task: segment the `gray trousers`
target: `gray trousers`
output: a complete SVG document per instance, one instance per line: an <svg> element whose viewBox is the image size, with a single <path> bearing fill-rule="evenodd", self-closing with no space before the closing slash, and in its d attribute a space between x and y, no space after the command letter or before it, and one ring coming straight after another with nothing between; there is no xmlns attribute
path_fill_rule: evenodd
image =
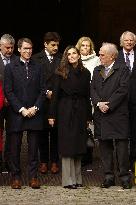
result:
<svg viewBox="0 0 136 205"><path fill-rule="evenodd" d="M62 160L62 184L63 188L65 186L76 184L82 184L81 168L81 157L73 158L67 158L63 157Z"/></svg>

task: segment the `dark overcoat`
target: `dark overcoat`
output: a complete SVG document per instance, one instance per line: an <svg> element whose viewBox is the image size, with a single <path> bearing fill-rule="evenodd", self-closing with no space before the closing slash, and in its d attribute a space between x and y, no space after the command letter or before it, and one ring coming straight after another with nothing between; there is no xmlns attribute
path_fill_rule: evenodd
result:
<svg viewBox="0 0 136 205"><path fill-rule="evenodd" d="M53 90L54 82L55 72L58 67L59 66L62 55L61 53L58 53L53 56L53 59L51 63L50 62L44 50L42 50L42 51L38 53L33 55L32 57L34 60L42 65L44 73L44 80L46 84L47 90L51 90L51 91ZM49 126L48 119L48 112L50 104L50 99L46 98L45 100L44 113L44 126L47 127Z"/></svg>
<svg viewBox="0 0 136 205"><path fill-rule="evenodd" d="M135 127L136 123L136 50L134 50L134 59L132 71L130 76L129 89L129 108L130 124L130 137L133 138L134 142L134 144L132 146L136 146L136 145L134 145L136 140L136 125ZM120 62L121 63L126 64L125 62L124 53L123 55L123 50L120 50L117 58L116 62ZM136 155L136 150L135 152L135 157Z"/></svg>
<svg viewBox="0 0 136 205"><path fill-rule="evenodd" d="M94 107L94 129L95 137L99 139L124 139L129 137L129 123L128 102L128 98L129 76L129 72L128 68L124 65L123 65L115 63L114 64L107 77L105 76L104 71L104 67L102 66L98 66L94 71L91 87L91 96ZM105 102L109 102L109 109L107 113L102 113L97 106L97 103L102 101Z"/></svg>
<svg viewBox="0 0 136 205"><path fill-rule="evenodd" d="M78 69L76 69L70 68L70 71L67 79L63 79L62 77L58 76L56 76L54 92L53 91L53 96L51 102L50 113L49 118L56 118L56 114L58 117L58 132L59 138L58 142L59 146L59 152L62 157L74 157L78 155L82 154L86 152L86 144L87 132L86 134L87 122L89 120L91 120L91 113L90 90L90 79L91 81L90 72L86 69L82 71ZM56 112L57 109L57 114Z"/></svg>
<svg viewBox="0 0 136 205"><path fill-rule="evenodd" d="M43 77L43 73L42 68L38 63L37 65L34 61L30 60L28 66L28 79L26 78L27 74L25 66L25 64L19 60L21 59L19 58L13 63L11 63L7 65L5 69L4 80L4 89L5 95L9 102L9 106L8 119L7 127L10 132L15 132L25 130L39 130L43 129L43 103L45 96L46 91L44 82ZM37 111L36 115L31 118L25 117L24 118L20 112L19 114L19 110L23 107L28 108L34 106L39 107L39 111Z"/></svg>

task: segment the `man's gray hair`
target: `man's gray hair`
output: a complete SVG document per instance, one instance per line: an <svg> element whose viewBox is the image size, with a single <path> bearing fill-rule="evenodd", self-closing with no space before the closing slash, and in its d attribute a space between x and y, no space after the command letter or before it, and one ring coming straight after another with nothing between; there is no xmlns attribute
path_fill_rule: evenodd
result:
<svg viewBox="0 0 136 205"><path fill-rule="evenodd" d="M111 54L116 58L118 55L118 50L116 45L112 43L104 42L102 44L102 48L103 46L106 50L106 52Z"/></svg>
<svg viewBox="0 0 136 205"><path fill-rule="evenodd" d="M120 46L123 47L124 43L124 39L125 35L129 34L129 35L133 37L134 43L135 45L136 43L136 36L133 32L127 31L126 31L123 33L122 34L120 38Z"/></svg>
<svg viewBox="0 0 136 205"><path fill-rule="evenodd" d="M14 45L15 43L15 39L13 38L14 37L9 34L5 34L1 36L0 40L0 44L7 42Z"/></svg>

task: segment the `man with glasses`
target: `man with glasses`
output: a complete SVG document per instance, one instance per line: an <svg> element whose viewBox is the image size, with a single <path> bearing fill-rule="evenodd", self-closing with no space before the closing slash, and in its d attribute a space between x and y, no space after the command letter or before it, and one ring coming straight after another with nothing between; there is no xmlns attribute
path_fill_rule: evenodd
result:
<svg viewBox="0 0 136 205"><path fill-rule="evenodd" d="M11 153L11 168L12 180L11 187L14 189L20 189L22 184L21 179L20 159L21 145L22 141L23 131L27 131L28 153L28 163L29 185L30 187L35 189L40 188L40 184L37 177L38 163L38 141L39 133L43 128L43 106L44 96L46 92L44 84L42 68L39 64L35 63L31 58L32 52L32 43L30 39L26 38L22 38L18 40L18 50L21 56L13 63L8 64L5 70L4 87L5 95L8 100L9 104L9 110L7 122L8 129L10 133L11 141L10 145Z"/></svg>

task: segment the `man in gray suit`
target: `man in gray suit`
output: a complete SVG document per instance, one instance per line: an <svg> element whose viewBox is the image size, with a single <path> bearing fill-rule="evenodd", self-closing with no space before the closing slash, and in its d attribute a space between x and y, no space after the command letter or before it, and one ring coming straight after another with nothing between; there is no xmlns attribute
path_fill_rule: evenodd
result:
<svg viewBox="0 0 136 205"><path fill-rule="evenodd" d="M9 63L12 62L15 60L16 56L17 55L13 54L14 50L15 40L10 34L5 34L1 36L0 43L0 81L1 79L3 83L4 75L5 66ZM6 98L5 97L4 106L4 107L2 111L2 115L0 117L0 122L2 125L4 130L4 119L5 121L5 125L6 135L4 151L3 159L2 161L2 156L0 156L1 157L0 162L1 160L1 170L4 172L9 172L10 170L9 166L9 162L10 150L9 151L10 140L9 136L8 131L6 128L6 122L8 110L8 103ZM3 160L3 164L2 162Z"/></svg>

